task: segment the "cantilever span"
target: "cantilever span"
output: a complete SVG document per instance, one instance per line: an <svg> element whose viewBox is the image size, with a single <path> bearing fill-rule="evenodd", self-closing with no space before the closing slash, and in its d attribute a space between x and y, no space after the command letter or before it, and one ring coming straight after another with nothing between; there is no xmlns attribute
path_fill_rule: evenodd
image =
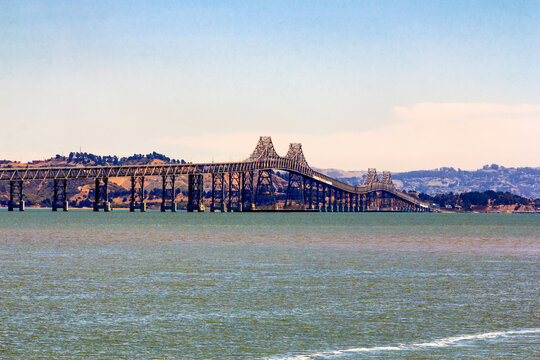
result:
<svg viewBox="0 0 540 360"><path fill-rule="evenodd" d="M369 169L363 185L351 185L325 175L312 169L305 158L301 144L291 143L286 155L282 157L276 151L270 137L261 136L253 152L246 160L238 162L117 166L93 166L4 168L0 169L0 181L10 181L10 197L8 203L8 210L24 210L24 199L23 186L26 181L53 181L52 208L55 212L58 208L68 211L67 181L79 179L93 179L95 183L94 200L94 211L104 210L109 212L112 208L108 198L108 178L126 177L131 179L130 211L146 210L144 183L145 177L161 177L163 182L161 210L177 211L175 180L179 176L188 176L188 192L187 211L202 211L205 207L204 202L210 202L210 211L242 211L273 210L348 212L379 211L399 211L424 212L430 210L428 205L413 197L396 189L393 184L390 173L385 171L380 179L374 169ZM285 201L276 197L272 174L274 170L283 171L289 174ZM211 194L206 196L203 190L205 173L211 177Z"/></svg>

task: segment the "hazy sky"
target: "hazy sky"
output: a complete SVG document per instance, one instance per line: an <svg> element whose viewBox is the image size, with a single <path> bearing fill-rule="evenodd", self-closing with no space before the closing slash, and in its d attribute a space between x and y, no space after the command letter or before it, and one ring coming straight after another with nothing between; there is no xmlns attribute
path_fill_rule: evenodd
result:
<svg viewBox="0 0 540 360"><path fill-rule="evenodd" d="M157 151L172 157L195 161L239 160L248 156L260 135L271 135L281 155L286 153L288 142L302 142L308 162L313 166L361 170L370 167L395 171L452 166L470 170L491 162L509 166L540 166L540 1L433 1L89 1L0 1L0 159L29 160L74 151L124 155Z"/></svg>

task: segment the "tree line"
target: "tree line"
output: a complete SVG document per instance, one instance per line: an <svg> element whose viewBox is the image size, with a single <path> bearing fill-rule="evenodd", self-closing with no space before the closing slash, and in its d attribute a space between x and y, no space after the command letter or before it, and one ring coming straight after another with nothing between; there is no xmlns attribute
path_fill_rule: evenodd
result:
<svg viewBox="0 0 540 360"><path fill-rule="evenodd" d="M149 162L153 160L160 160L174 164L185 164L185 160L172 159L164 155L154 151L154 152L145 155L141 154L135 154L131 156L118 158L115 154L114 156L108 155L102 156L84 152L71 152L66 160L70 163L76 163L85 164L92 163L103 166L112 165L123 165L132 162ZM59 160L63 158L60 154L54 157Z"/></svg>
<svg viewBox="0 0 540 360"><path fill-rule="evenodd" d="M421 200L435 204L443 208L445 207L469 209L474 206L486 206L509 205L533 205L540 206L540 199L533 200L507 192L488 190L489 191L479 192L474 191L461 193L455 193L451 192L432 196L421 192L418 196Z"/></svg>

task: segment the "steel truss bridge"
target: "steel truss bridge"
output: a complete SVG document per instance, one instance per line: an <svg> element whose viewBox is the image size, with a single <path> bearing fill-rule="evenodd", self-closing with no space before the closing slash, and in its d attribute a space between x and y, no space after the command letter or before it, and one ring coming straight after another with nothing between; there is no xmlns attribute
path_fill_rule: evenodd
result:
<svg viewBox="0 0 540 360"><path fill-rule="evenodd" d="M301 144L297 143L290 144L287 154L283 157L276 152L270 137L260 137L255 150L246 160L238 162L115 166L1 168L0 173L0 181L9 181L9 193L8 210L24 210L25 205L23 191L24 181L53 181L52 210L68 210L67 184L68 180L81 179L93 179L95 183L93 205L94 211L111 211L111 206L108 195L108 178L126 177L131 179L130 211L146 211L144 180L148 177L162 177L161 211L177 211L175 179L180 176L188 176L188 193L187 212L204 211L203 198L204 173L211 175L211 188L210 211L269 211L278 210L272 176L274 170L288 172L288 184L284 203L279 210L300 211L351 212L376 211L430 212L429 206L416 198L397 190L394 186L389 172L384 172L379 179L375 169L369 169L366 177L362 185L351 185L332 178L314 170L309 166L304 156Z"/></svg>

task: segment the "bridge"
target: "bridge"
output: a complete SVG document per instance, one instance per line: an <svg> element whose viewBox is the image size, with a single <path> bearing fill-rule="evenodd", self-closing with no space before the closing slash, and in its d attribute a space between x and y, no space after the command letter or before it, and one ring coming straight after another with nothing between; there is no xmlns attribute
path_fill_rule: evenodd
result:
<svg viewBox="0 0 540 360"><path fill-rule="evenodd" d="M147 177L161 177L162 183L161 211L177 211L178 204L175 200L176 188L175 182L179 176L188 176L188 198L186 210L190 212L205 210L205 195L203 189L205 174L211 183L211 192L209 197L210 211L302 211L349 212L384 211L423 212L430 211L429 205L395 188L389 172L384 172L380 178L375 169L369 169L362 185L351 185L325 175L312 169L305 158L301 144L297 143L290 144L287 154L283 156L278 155L270 137L260 137L254 151L246 160L237 162L110 166L83 166L4 168L0 169L0 181L9 181L9 192L8 211L18 210L23 211L25 207L23 188L24 182L35 181L53 181L52 210L68 210L67 182L71 180L84 179L92 179L94 183L93 211L111 211L108 193L108 183L110 178L122 177L131 179L130 211L146 211L144 184ZM272 176L275 170L288 173L288 183L284 200L277 204Z"/></svg>

